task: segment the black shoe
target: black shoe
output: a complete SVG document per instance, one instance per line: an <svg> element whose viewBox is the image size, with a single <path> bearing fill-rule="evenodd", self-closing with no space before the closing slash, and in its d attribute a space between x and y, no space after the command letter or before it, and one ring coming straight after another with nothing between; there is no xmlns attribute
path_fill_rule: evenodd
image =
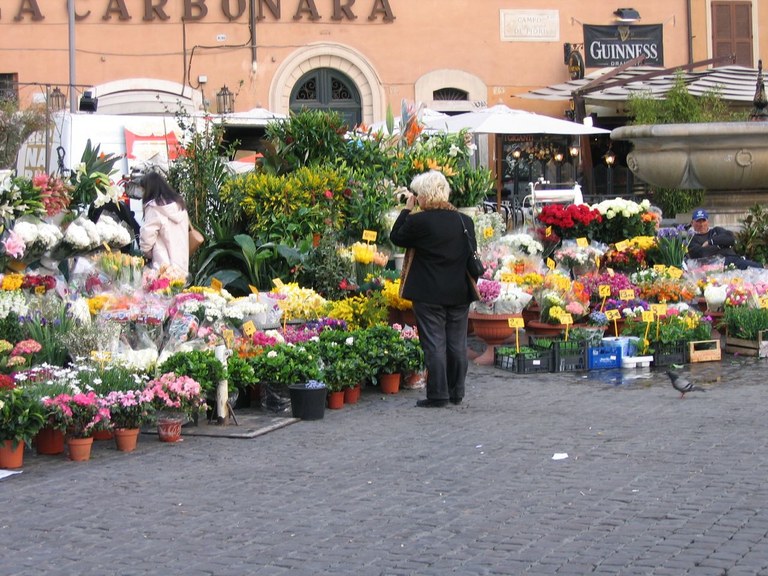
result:
<svg viewBox="0 0 768 576"><path fill-rule="evenodd" d="M458 405L460 405L462 402L463 398L457 397L451 397L449 400L451 404Z"/></svg>
<svg viewBox="0 0 768 576"><path fill-rule="evenodd" d="M437 408L446 406L448 402L447 400L424 399L417 401L416 406L419 407L430 407Z"/></svg>

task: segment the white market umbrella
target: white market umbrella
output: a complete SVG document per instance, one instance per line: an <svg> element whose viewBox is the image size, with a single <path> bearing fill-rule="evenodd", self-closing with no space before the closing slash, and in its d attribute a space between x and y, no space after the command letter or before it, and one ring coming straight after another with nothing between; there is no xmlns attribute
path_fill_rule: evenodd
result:
<svg viewBox="0 0 768 576"><path fill-rule="evenodd" d="M500 104L492 107L452 116L444 121L449 132L459 132L462 128L474 133L487 134L536 134L571 135L575 136L597 134L609 134L608 130L525 111L512 109L504 105Z"/></svg>
<svg viewBox="0 0 768 576"><path fill-rule="evenodd" d="M419 120L424 126L425 132L446 130L446 120L451 117L447 114L425 107L421 109ZM375 123L370 126L372 133L383 132L387 132L386 119ZM398 134L400 129L402 119L401 115L394 118L393 129L393 134Z"/></svg>

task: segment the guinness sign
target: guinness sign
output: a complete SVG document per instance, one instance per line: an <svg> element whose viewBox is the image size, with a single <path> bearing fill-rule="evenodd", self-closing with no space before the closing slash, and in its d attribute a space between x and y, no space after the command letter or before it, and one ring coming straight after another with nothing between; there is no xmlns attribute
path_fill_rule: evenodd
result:
<svg viewBox="0 0 768 576"><path fill-rule="evenodd" d="M584 34L585 62L587 67L615 67L640 56L646 56L644 64L651 66L663 66L663 28L662 24L654 25L634 25L630 26L618 25L599 26L584 24Z"/></svg>

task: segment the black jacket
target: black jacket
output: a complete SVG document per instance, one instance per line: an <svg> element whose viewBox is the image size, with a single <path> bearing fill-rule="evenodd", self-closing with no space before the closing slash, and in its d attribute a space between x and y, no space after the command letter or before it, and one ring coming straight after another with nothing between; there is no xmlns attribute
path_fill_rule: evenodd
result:
<svg viewBox="0 0 768 576"><path fill-rule="evenodd" d="M735 243L735 235L730 231L721 227L712 227L706 233L693 235L688 247L688 257L695 259L719 256L735 256L737 255L733 247ZM709 245L703 246L705 242Z"/></svg>
<svg viewBox="0 0 768 576"><path fill-rule="evenodd" d="M389 238L397 246L415 249L415 254L403 286L403 297L409 300L447 306L467 304L473 301L476 297L466 271L467 261L471 253L462 225L462 219L466 227L473 251L477 249L473 221L467 216L453 210L439 209L431 209L411 214L409 210L402 210L394 224Z"/></svg>

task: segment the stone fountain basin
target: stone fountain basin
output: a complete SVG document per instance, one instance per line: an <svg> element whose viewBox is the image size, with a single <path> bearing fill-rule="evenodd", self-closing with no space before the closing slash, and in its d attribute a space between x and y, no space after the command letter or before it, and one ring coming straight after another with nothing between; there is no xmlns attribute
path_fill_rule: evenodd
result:
<svg viewBox="0 0 768 576"><path fill-rule="evenodd" d="M718 123L647 125L624 126L611 131L611 140L630 140L634 147L627 157L627 165L637 177L650 184L665 188L724 190L753 190L768 187L768 123L756 122L722 122Z"/></svg>

